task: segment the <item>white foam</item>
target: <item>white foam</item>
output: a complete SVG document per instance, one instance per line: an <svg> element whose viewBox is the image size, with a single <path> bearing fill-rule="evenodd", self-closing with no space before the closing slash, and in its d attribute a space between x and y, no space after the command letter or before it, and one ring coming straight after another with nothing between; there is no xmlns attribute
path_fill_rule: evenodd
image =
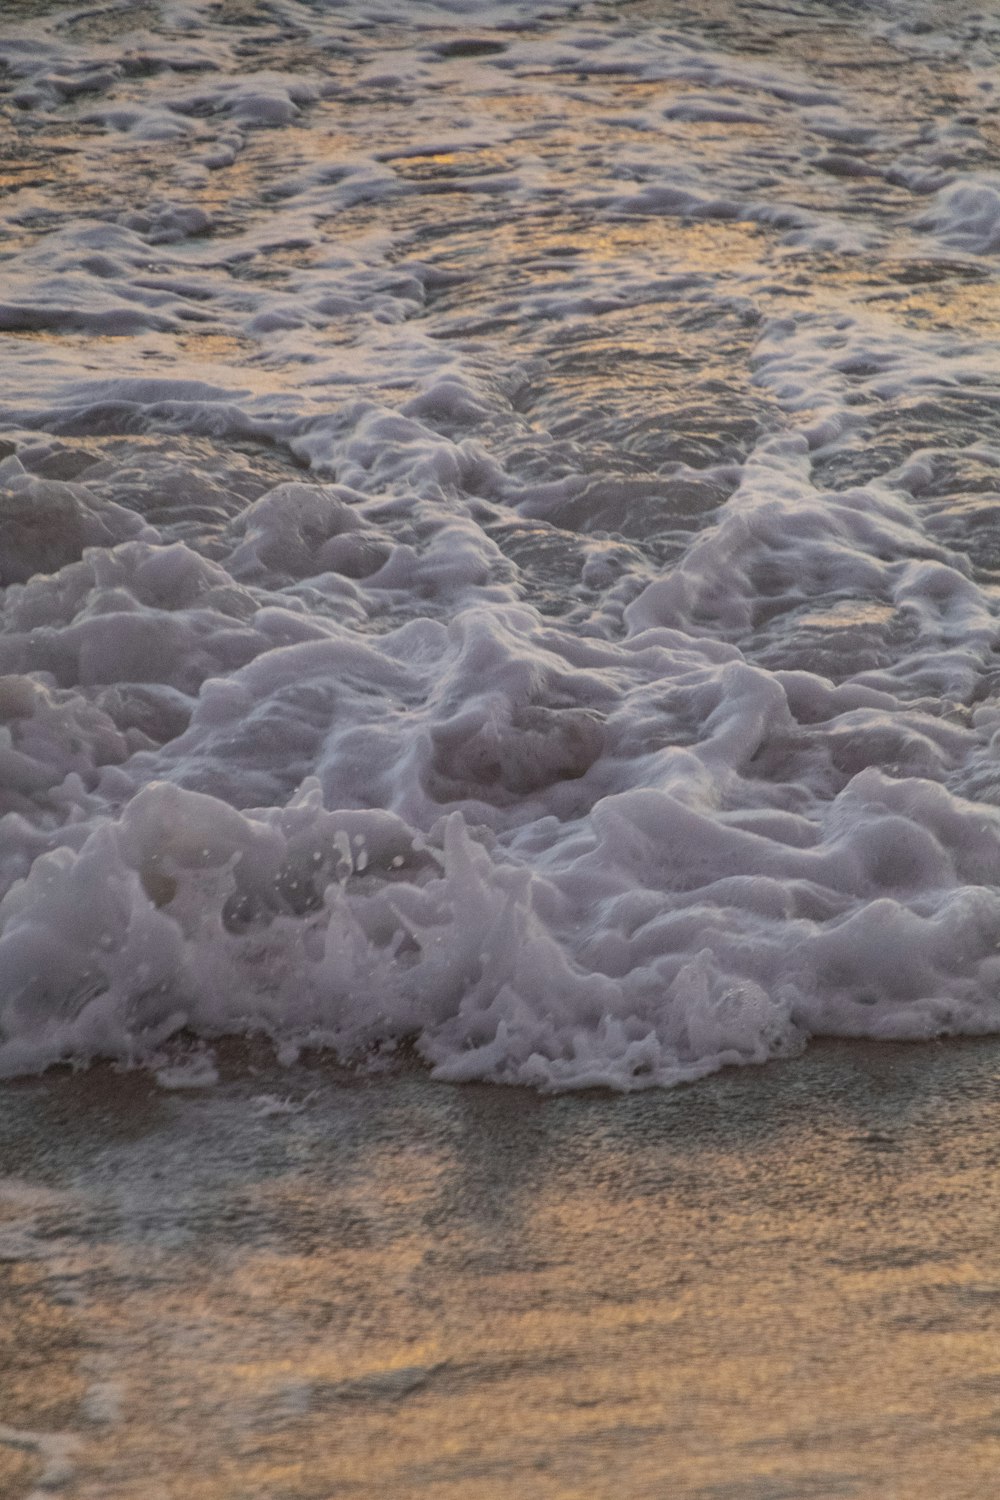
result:
<svg viewBox="0 0 1000 1500"><path fill-rule="evenodd" d="M763 61L697 27L525 4L423 4L395 18L390 59L380 9L358 2L319 11L276 0L266 36L174 3L145 36L90 40L43 15L0 41L26 131L65 130L76 165L56 187L42 177L5 201L2 417L15 450L0 469L0 1073L104 1057L149 1066L165 1089L211 1086L214 1038L263 1032L286 1060L317 1044L369 1062L411 1044L443 1080L485 1078L546 1088L667 1084L794 1050L815 1034L917 1037L998 1026L997 603L987 510L1000 457L993 435L1000 368L988 329L937 325L911 288L993 271L996 182L960 159L974 126L886 96L865 53L832 84L799 48ZM865 47L909 45L880 15L859 19ZM260 1112L289 1113L288 1100L262 1095ZM95 1385L92 1419L115 1408Z"/></svg>
<svg viewBox="0 0 1000 1500"><path fill-rule="evenodd" d="M915 220L917 228L934 233L943 243L965 252L980 255L992 255L1000 251L1000 176L984 174L968 174L940 190L936 195L933 205Z"/></svg>

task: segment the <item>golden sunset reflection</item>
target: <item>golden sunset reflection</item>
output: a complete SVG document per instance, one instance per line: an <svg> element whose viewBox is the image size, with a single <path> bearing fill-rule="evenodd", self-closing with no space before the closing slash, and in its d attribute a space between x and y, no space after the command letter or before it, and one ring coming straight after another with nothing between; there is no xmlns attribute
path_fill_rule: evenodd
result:
<svg viewBox="0 0 1000 1500"><path fill-rule="evenodd" d="M154 1500L326 1494L535 1496L541 1499L653 1493L666 1468L687 1493L722 1482L736 1463L748 1484L790 1484L805 1471L820 1487L851 1471L872 1495L888 1477L909 1500L938 1500L941 1432L963 1433L948 1449L957 1493L985 1493L999 1456L994 1424L1000 1316L994 1273L995 1193L984 1190L982 1115L995 1091L995 1046L966 1048L966 1099L955 1098L946 1150L922 1121L924 1089L950 1092L948 1055L937 1054L931 1080L918 1050L828 1047L780 1070L766 1112L747 1073L724 1075L689 1094L545 1101L487 1088L447 1091L412 1076L358 1092L304 1076L312 1104L282 1122L250 1122L243 1099L206 1101L200 1126L166 1099L106 1177L84 1174L73 1197L46 1204L44 1226L24 1198L6 1204L4 1230L27 1234L34 1258L8 1261L3 1390L7 1425L78 1431L72 1496L104 1500L144 1474ZM244 1166L204 1164L196 1187L188 1175L194 1131L225 1132L233 1107L243 1111ZM43 1459L0 1438L5 1495L26 1500ZM823 1105L812 1088L819 1071L834 1069L839 1089ZM44 1116L48 1084L34 1084L21 1098ZM64 1091L97 1100L94 1078ZM167 1164L150 1193L152 1161Z"/></svg>
<svg viewBox="0 0 1000 1500"><path fill-rule="evenodd" d="M803 628L816 627L824 629L849 629L862 626L884 626L894 619L897 611L890 605L870 600L840 600L827 609L808 613L804 612L797 616L797 624Z"/></svg>

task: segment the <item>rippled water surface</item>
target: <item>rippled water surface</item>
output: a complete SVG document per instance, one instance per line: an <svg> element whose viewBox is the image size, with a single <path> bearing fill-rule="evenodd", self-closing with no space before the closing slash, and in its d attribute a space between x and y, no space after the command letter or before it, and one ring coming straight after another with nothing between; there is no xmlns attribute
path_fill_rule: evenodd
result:
<svg viewBox="0 0 1000 1500"><path fill-rule="evenodd" d="M970 3L676 3L186 3L75 7L17 2L0 19L0 421L0 1071L11 1074L98 1056L149 1062L167 1082L211 1081L219 1035L263 1031L286 1061L318 1045L349 1059L382 1058L407 1043L444 1079L638 1088L784 1054L823 1034L908 1038L999 1029L1000 799L997 774L1000 407L1000 18Z"/></svg>

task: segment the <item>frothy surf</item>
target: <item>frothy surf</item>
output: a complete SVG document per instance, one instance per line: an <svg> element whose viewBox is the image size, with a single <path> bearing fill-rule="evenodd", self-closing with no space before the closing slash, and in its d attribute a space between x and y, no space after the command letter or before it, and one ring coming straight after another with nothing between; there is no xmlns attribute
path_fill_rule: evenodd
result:
<svg viewBox="0 0 1000 1500"><path fill-rule="evenodd" d="M815 1035L919 1038L1000 1027L1000 726L996 506L1000 469L1000 181L994 173L1000 28L966 5L700 6L698 19L667 5L414 4L391 16L372 3L15 7L0 28L0 106L10 132L4 154L0 507L0 1074L104 1057L154 1066L172 1087L212 1082L211 1039L265 1032L285 1059L317 1045L363 1061L411 1043L441 1079L634 1089L790 1053Z"/></svg>

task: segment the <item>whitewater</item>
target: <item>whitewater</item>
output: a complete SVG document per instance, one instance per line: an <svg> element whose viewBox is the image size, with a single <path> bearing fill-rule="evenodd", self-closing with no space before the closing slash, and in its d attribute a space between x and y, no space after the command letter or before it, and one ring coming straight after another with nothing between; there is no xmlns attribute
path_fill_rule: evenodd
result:
<svg viewBox="0 0 1000 1500"><path fill-rule="evenodd" d="M219 1038L266 1036L283 1062L319 1048L366 1069L415 1053L440 1080L636 1090L793 1053L818 1036L914 1039L1000 1031L1000 74L1000 18L969 3L897 0L754 3L304 0L78 6L14 0L0 22L0 1076L101 1059L151 1068L167 1086L211 1084Z"/></svg>

